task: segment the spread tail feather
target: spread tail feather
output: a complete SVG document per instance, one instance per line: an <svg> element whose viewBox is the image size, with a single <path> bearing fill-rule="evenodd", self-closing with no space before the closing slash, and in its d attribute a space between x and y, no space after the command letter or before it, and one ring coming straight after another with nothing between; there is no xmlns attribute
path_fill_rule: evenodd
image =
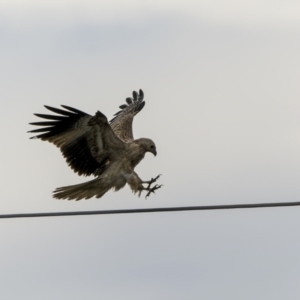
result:
<svg viewBox="0 0 300 300"><path fill-rule="evenodd" d="M102 197L111 187L106 184L105 186L103 179L97 178L96 179L83 183L75 185L68 186L57 188L53 193L53 197L58 199L79 200L84 199L88 199L94 196L98 198Z"/></svg>

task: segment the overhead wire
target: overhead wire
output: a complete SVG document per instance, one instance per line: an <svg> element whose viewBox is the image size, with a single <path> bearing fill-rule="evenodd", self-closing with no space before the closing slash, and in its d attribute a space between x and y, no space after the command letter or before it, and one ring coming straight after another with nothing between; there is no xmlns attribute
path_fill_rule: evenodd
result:
<svg viewBox="0 0 300 300"><path fill-rule="evenodd" d="M85 211L56 212L27 213L1 214L0 215L0 219L23 218L48 217L71 216L78 216L97 215L120 214L148 213L161 212L172 212L187 211L210 210L224 210L235 209L258 208L285 207L296 206L300 206L300 202L277 202L273 203L265 203L243 204L217 205L197 206L170 207L154 208L147 208L127 209L107 210Z"/></svg>

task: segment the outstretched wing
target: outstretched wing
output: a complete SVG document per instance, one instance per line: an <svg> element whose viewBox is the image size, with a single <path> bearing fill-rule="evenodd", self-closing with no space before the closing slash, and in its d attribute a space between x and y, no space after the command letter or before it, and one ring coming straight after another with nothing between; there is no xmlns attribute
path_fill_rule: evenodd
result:
<svg viewBox="0 0 300 300"><path fill-rule="evenodd" d="M133 90L133 98L126 98L126 104L120 106L121 110L115 114L113 119L110 122L111 127L115 133L122 141L127 142L133 141L133 134L132 127L133 119L136 114L141 111L145 104L144 100L144 94L142 90L139 90L139 93Z"/></svg>
<svg viewBox="0 0 300 300"><path fill-rule="evenodd" d="M56 115L34 114L37 116L51 121L29 123L33 125L41 126L41 128L30 131L32 133L42 133L31 138L36 138L53 143L60 149L68 164L74 171L80 175L99 175L105 170L109 163L118 159L118 153L124 149L124 144L115 134L108 123L106 116L98 111L94 117L74 108L68 106L62 105L65 110L55 108L48 106L44 106L49 110L57 114Z"/></svg>

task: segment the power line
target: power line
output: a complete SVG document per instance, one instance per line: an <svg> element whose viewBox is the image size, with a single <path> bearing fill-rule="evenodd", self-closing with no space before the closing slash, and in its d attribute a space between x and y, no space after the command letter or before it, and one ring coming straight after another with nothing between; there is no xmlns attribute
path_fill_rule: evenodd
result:
<svg viewBox="0 0 300 300"><path fill-rule="evenodd" d="M3 218L24 218L43 217L66 216L91 215L116 214L146 213L161 212L189 211L204 210L215 210L234 209L257 208L275 207L294 206L299 206L300 202L280 202L278 203L268 203L246 204L218 205L200 206L175 207L155 208L150 208L142 209L144 208L134 209L106 210L90 211L84 211L62 212L34 213L8 214L4 214L0 215L0 219Z"/></svg>

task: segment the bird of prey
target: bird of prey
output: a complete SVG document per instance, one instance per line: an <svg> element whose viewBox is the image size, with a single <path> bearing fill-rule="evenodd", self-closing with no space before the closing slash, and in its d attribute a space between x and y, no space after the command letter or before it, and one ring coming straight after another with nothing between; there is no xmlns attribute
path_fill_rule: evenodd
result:
<svg viewBox="0 0 300 300"><path fill-rule="evenodd" d="M100 198L111 189L117 191L124 187L127 182L133 192L140 196L142 191L146 191L146 198L162 186L157 184L150 186L158 179L160 175L148 181L143 181L134 170L135 168L144 157L146 152L150 152L156 156L157 153L155 144L151 139L145 138L133 139L132 125L134 116L141 111L145 104L143 91L139 89L139 93L133 90L133 97L126 98L127 103L120 106L121 110L114 115L113 119L109 122L104 114L99 111L93 116L72 107L61 105L63 109L45 106L49 110L56 114L35 114L36 116L47 120L48 121L29 123L33 125L41 126L41 128L30 131L32 133L39 133L38 135L31 137L52 143L60 149L68 164L78 175L93 175L97 177L90 181L79 184L57 188L53 193L53 197L59 199L79 200L93 197Z"/></svg>

